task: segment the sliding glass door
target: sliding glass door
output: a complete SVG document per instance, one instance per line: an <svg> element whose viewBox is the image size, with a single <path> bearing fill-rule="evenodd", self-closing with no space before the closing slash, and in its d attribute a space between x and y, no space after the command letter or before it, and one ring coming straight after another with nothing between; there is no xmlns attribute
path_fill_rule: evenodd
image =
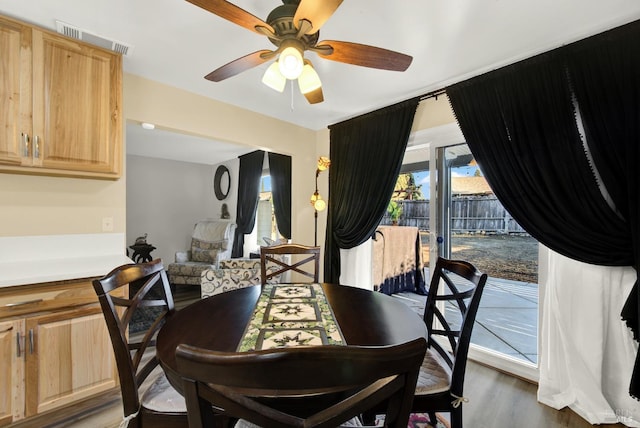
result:
<svg viewBox="0 0 640 428"><path fill-rule="evenodd" d="M497 199L483 175L466 144L440 145L430 144L430 168L429 192L432 196L430 214L432 228L429 232L429 267L433 267L438 256L469 261L489 276L474 328L470 357L530 379L537 379L537 366L538 286L537 282L538 252L538 243L515 222Z"/></svg>

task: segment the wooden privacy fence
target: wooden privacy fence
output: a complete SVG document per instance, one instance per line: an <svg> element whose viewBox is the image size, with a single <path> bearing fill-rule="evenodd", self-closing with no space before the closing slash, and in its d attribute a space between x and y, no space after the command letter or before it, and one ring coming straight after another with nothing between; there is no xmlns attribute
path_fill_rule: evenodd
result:
<svg viewBox="0 0 640 428"><path fill-rule="evenodd" d="M494 195L488 196L456 196L452 198L451 215L451 233L494 233L507 234L511 233L526 234L526 232L510 215ZM402 206L402 214L399 221L399 225L417 227L421 230L429 230L429 200L404 200L395 202ZM385 225L392 224L387 212L381 223Z"/></svg>

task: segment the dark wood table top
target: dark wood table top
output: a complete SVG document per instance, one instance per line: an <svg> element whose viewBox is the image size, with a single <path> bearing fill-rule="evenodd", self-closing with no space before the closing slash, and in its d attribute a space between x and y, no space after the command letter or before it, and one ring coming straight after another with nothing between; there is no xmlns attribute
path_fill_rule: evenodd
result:
<svg viewBox="0 0 640 428"><path fill-rule="evenodd" d="M224 293L200 300L176 312L161 329L158 335L156 352L161 364L170 382L179 392L182 388L180 378L176 371L175 350L179 344L183 343L216 351L235 352L252 315L261 291L261 286L253 286ZM331 284L322 284L325 295L330 305L347 345L360 345L371 346L399 344L421 337L427 338L427 330L420 316L398 299L377 292L346 286Z"/></svg>

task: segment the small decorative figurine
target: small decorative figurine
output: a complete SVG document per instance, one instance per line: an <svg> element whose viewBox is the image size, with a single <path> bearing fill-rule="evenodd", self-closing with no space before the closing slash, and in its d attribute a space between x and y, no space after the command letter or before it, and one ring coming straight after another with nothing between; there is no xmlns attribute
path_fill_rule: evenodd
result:
<svg viewBox="0 0 640 428"><path fill-rule="evenodd" d="M221 209L221 219L230 219L230 214L226 203L223 203Z"/></svg>
<svg viewBox="0 0 640 428"><path fill-rule="evenodd" d="M143 234L145 235L136 238L135 241L135 245L143 245L147 244L147 233Z"/></svg>

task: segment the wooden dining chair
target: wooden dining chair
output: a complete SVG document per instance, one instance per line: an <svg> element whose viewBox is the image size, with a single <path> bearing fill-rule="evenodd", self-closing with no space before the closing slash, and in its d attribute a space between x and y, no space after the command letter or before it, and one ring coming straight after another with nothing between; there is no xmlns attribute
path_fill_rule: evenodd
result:
<svg viewBox="0 0 640 428"><path fill-rule="evenodd" d="M431 426L437 426L436 412L448 412L451 416L451 428L462 428L462 404L467 401L463 394L465 372L472 331L480 301L487 279L487 275L477 270L472 264L465 261L450 260L440 257L437 261L428 292L423 318L428 331L428 348L421 366L410 413L428 413ZM370 422L382 409L378 406L365 412L364 422Z"/></svg>
<svg viewBox="0 0 640 428"><path fill-rule="evenodd" d="M240 426L244 421L263 427L336 427L356 417L376 403L386 401L385 427L406 428L419 368L426 350L426 339L421 338L399 345L376 347L342 346L338 345L290 347L239 353L226 353L207 350L183 344L177 346L176 357L178 371L182 377L190 428L208 427L214 415L213 407L222 408L227 416L240 419Z"/></svg>
<svg viewBox="0 0 640 428"><path fill-rule="evenodd" d="M469 262L438 258L429 288L423 319L429 332L428 349L421 367L412 407L412 413L428 413L432 423L436 423L435 412L449 412L451 416L451 428L462 428L462 404L468 400L462 395L469 347L473 328L480 301L488 275L479 271Z"/></svg>
<svg viewBox="0 0 640 428"><path fill-rule="evenodd" d="M267 246L260 247L261 269L261 278L262 284L266 284L271 278L280 277L284 274L290 272L295 272L306 277L311 278L311 282L316 283L319 281L320 259L320 247L316 246L306 246L298 244L279 244L281 245ZM269 266L278 268L268 269Z"/></svg>
<svg viewBox="0 0 640 428"><path fill-rule="evenodd" d="M161 260L157 259L147 263L124 265L116 268L102 278L92 281L101 306L107 325L115 355L120 383L124 416L122 425L137 428L160 428L188 427L185 399L169 384L158 362L155 352L156 334L167 318L174 313L174 303L168 280ZM144 313L146 327L138 332L130 332L129 328L136 314ZM125 286L130 286L129 292L134 293L133 297L127 298L114 295Z"/></svg>

